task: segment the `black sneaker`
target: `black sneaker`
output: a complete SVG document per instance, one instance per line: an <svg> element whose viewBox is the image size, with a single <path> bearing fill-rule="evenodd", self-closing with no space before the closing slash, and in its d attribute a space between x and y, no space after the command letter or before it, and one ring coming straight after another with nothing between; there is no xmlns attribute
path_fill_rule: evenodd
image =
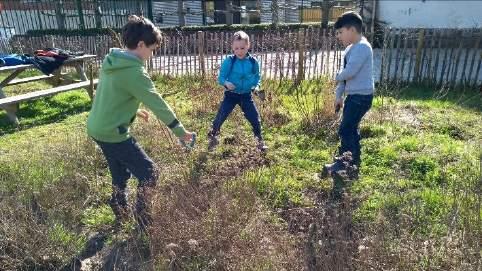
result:
<svg viewBox="0 0 482 271"><path fill-rule="evenodd" d="M333 175L333 173L340 171L345 169L345 165L342 159L338 157L337 157L333 163L324 165L322 171L320 175L321 178L326 178Z"/></svg>
<svg viewBox="0 0 482 271"><path fill-rule="evenodd" d="M119 204L117 200L113 199L112 199L108 202L114 214L115 218L114 225L116 228L121 226L126 223L129 219L129 211L127 205L125 205Z"/></svg>
<svg viewBox="0 0 482 271"><path fill-rule="evenodd" d="M262 152L264 152L268 150L268 146L265 144L264 140L260 139L258 139L257 142L257 149L261 151Z"/></svg>
<svg viewBox="0 0 482 271"><path fill-rule="evenodd" d="M210 152L214 150L219 143L219 139L215 135L209 134L208 137L208 151Z"/></svg>

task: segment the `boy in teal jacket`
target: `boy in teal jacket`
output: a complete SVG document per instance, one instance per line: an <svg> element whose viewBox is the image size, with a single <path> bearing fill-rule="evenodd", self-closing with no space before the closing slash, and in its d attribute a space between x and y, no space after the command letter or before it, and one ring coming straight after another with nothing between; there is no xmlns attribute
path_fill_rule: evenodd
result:
<svg viewBox="0 0 482 271"><path fill-rule="evenodd" d="M226 58L222 63L217 82L225 88L224 97L218 112L212 125L212 128L208 135L209 143L208 150L211 151L219 144L219 135L221 126L236 106L240 106L246 118L252 126L254 135L257 140L257 148L262 151L266 151L268 147L264 143L261 132L261 125L259 113L253 100L251 92L259 87L260 81L260 69L258 61L248 53L250 45L249 37L244 31L238 31L233 36L232 49L234 54Z"/></svg>
<svg viewBox="0 0 482 271"><path fill-rule="evenodd" d="M87 122L87 133L94 139L101 149L107 161L112 177L113 193L109 203L112 208L118 223L126 219L128 214L126 192L127 180L133 175L139 180L135 216L141 229L145 230L151 222L149 207L152 190L159 178L156 166L132 136L130 132L130 127L137 115L147 121L150 114L144 110L138 110L141 102L154 113L156 117L168 126L176 136L184 142L191 142L193 138L193 133L186 131L170 107L158 93L144 66L144 62L152 56L153 50L161 43L161 33L148 19L136 16L130 16L128 23L122 28L122 37L126 49L113 48L103 61L96 93Z"/></svg>

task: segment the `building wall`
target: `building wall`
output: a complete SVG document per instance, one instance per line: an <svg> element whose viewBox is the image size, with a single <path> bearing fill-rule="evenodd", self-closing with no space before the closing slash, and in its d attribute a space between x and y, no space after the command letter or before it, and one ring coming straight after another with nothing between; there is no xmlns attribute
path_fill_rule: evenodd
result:
<svg viewBox="0 0 482 271"><path fill-rule="evenodd" d="M377 18L393 27L404 27L447 28L469 28L482 27L482 1L459 0L457 1L439 1L419 0L413 1L399 0L385 1L379 0L377 3Z"/></svg>
<svg viewBox="0 0 482 271"><path fill-rule="evenodd" d="M178 8L178 4L177 0L170 1L162 1L164 2L153 1L153 15L156 25L161 26L175 26L179 25ZM184 7L191 12L196 14L186 14L185 19L186 25L203 25L202 14L202 10L201 1L184 1ZM158 19L162 16L162 23Z"/></svg>
<svg viewBox="0 0 482 271"><path fill-rule="evenodd" d="M270 1L265 0L261 1L261 10L262 8L261 17L261 23L272 23L271 1ZM279 20L280 24L285 22L286 14L285 9L281 8L279 10ZM285 5L287 0L278 0L279 5Z"/></svg>

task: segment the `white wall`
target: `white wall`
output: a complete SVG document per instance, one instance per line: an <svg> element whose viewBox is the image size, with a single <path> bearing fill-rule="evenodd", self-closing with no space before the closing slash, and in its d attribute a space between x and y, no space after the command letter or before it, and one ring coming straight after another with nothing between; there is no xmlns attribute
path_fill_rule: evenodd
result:
<svg viewBox="0 0 482 271"><path fill-rule="evenodd" d="M425 0L427 1L417 0L410 1L404 0L377 0L377 18L382 21L386 22L393 27L416 27L439 28L469 28L482 27L482 1L466 0L456 0L452 1L440 0Z"/></svg>

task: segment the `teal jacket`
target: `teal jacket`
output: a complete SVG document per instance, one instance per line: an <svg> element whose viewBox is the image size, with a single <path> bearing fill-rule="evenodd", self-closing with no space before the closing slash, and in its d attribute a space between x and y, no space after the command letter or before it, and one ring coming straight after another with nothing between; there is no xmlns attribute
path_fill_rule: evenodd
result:
<svg viewBox="0 0 482 271"><path fill-rule="evenodd" d="M260 67L258 61L253 57L249 53L244 59L240 59L233 55L229 56L223 60L218 78L218 81L223 87L226 81L233 83L235 86L234 92L240 94L250 93L253 89L259 86L261 79L260 71Z"/></svg>

